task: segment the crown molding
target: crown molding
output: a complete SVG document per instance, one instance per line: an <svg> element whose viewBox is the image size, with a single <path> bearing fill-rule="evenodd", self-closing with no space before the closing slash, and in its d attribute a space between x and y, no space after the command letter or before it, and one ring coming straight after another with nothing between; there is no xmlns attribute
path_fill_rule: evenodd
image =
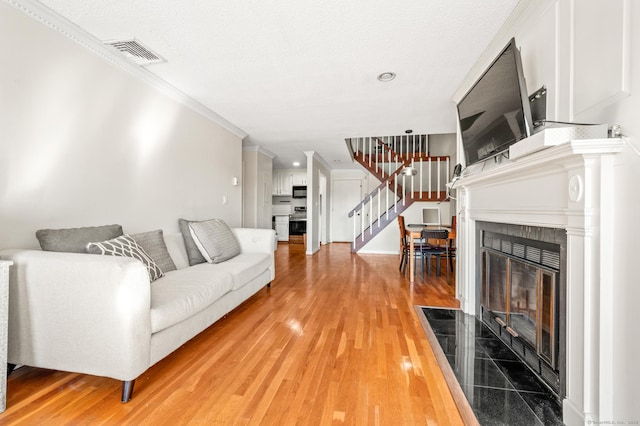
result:
<svg viewBox="0 0 640 426"><path fill-rule="evenodd" d="M329 171L333 170L332 169L332 168L322 156L315 151L304 151L304 154L308 156L308 161L314 159L318 161L322 167L323 167Z"/></svg>
<svg viewBox="0 0 640 426"><path fill-rule="evenodd" d="M114 66L128 73L138 79L148 84L158 91L187 107L242 139L248 136L246 132L210 109L146 69L127 60L104 45L101 41L78 26L37 1L29 0L3 0L8 4L19 10L44 25L68 38Z"/></svg>
<svg viewBox="0 0 640 426"><path fill-rule="evenodd" d="M261 146L243 146L243 151L256 151L262 154L271 158L272 159L276 157L276 154L275 154Z"/></svg>

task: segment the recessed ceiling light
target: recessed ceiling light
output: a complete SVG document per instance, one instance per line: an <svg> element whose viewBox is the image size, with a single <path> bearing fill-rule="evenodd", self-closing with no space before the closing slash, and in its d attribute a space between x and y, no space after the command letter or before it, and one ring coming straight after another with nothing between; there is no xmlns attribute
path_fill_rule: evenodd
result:
<svg viewBox="0 0 640 426"><path fill-rule="evenodd" d="M298 167L300 166L300 162L295 161L294 163L293 161L293 165L294 167Z"/></svg>
<svg viewBox="0 0 640 426"><path fill-rule="evenodd" d="M382 82L388 82L393 80L396 76L396 74L392 72L383 72L377 76L377 79Z"/></svg>

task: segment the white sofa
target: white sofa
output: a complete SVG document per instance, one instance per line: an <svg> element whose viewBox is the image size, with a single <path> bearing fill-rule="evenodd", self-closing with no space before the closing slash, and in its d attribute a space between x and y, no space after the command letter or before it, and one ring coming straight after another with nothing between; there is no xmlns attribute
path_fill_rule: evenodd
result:
<svg viewBox="0 0 640 426"><path fill-rule="evenodd" d="M241 254L222 263L189 266L181 233L164 235L168 250L177 268L151 284L146 267L132 258L34 250L0 250L0 258L15 262L10 274L8 363L103 376L123 381L122 401L127 402L131 397L135 379L150 367L235 308L275 278L274 253L274 230L235 228L234 232L241 246Z"/></svg>

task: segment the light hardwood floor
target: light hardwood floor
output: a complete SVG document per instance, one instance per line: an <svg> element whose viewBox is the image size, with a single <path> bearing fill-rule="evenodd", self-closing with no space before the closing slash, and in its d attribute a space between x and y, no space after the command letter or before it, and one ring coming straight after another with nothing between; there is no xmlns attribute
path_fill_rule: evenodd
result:
<svg viewBox="0 0 640 426"><path fill-rule="evenodd" d="M391 255L352 255L347 244L329 244L312 256L305 256L302 245L280 244L276 254L277 276L270 289L265 288L234 311L147 371L136 382L133 398L127 405L119 402L121 383L111 379L24 367L15 371L9 378L7 392L7 411L0 415L0 424L50 425L139 424L157 425L196 424L324 425L329 424L376 425L462 424L461 418L412 305L457 307L453 289L444 278L418 278L413 285L398 270L399 257Z"/></svg>

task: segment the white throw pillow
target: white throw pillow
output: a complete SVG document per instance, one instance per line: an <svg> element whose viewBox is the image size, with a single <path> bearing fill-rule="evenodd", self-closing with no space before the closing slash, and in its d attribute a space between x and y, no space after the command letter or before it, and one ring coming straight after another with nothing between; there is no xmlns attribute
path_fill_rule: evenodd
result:
<svg viewBox="0 0 640 426"><path fill-rule="evenodd" d="M219 219L211 219L211 220L200 222L190 222L189 227L191 234L196 245L205 259L209 263L219 263L237 256L241 251L239 242L231 230L223 220Z"/></svg>

